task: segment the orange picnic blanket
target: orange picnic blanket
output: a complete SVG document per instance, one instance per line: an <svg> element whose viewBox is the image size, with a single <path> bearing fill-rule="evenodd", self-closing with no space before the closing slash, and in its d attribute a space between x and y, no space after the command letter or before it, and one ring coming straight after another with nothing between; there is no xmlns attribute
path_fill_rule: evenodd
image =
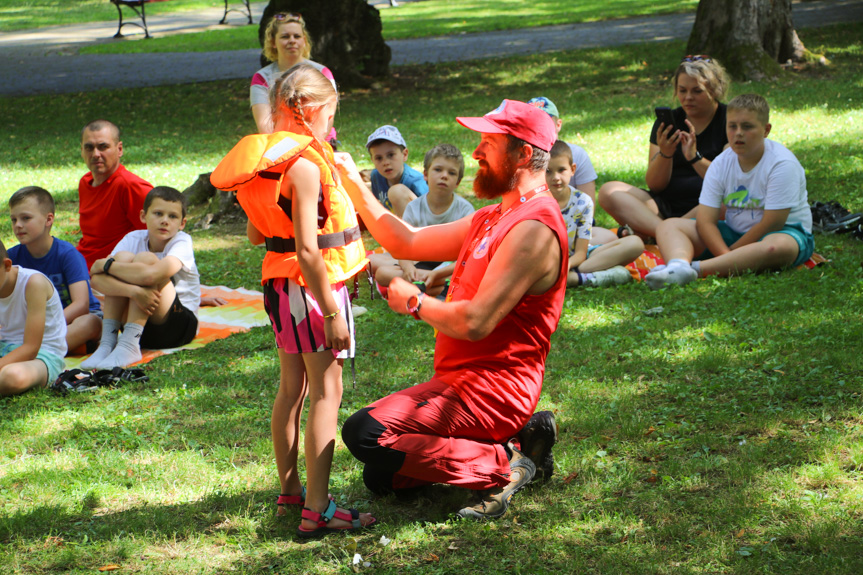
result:
<svg viewBox="0 0 863 575"><path fill-rule="evenodd" d="M201 307L198 314L199 322L198 334L193 341L183 347L158 350L143 350L143 359L135 365L142 365L159 356L183 350L200 348L215 340L225 338L234 333L245 332L253 327L269 325L269 319L264 309L263 294L257 291L240 288L232 289L222 286L207 286L201 285L202 297L219 297L228 301L226 305L214 307ZM66 369L76 368L86 356L75 356L65 358Z"/></svg>

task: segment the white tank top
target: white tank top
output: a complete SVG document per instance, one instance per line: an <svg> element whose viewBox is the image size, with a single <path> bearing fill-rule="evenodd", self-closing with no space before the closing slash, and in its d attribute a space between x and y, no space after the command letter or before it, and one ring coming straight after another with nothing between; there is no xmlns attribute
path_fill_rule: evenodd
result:
<svg viewBox="0 0 863 575"><path fill-rule="evenodd" d="M29 279L35 275L42 275L51 286L51 281L40 272L14 265L18 270L18 275L15 287L11 295L5 298L0 298L0 340L21 345L24 340L25 321L27 316L27 308L25 291ZM47 301L45 326L40 351L48 352L62 358L66 355L67 350L66 337L66 324L62 304L56 289L52 286L52 297Z"/></svg>

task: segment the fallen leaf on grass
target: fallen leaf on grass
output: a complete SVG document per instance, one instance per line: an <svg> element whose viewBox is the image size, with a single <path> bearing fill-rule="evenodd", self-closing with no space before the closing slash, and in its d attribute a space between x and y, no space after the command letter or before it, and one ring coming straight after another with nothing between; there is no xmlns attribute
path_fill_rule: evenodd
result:
<svg viewBox="0 0 863 575"><path fill-rule="evenodd" d="M656 428L652 426L651 426L644 432L643 436L648 436L656 431Z"/></svg>
<svg viewBox="0 0 863 575"><path fill-rule="evenodd" d="M114 564L111 564L100 567L98 570L101 572L104 572L113 571L121 569L122 568L118 565Z"/></svg>
<svg viewBox="0 0 863 575"><path fill-rule="evenodd" d="M455 544L456 543L453 543L449 545L447 549L451 551L455 551L459 549Z"/></svg>
<svg viewBox="0 0 863 575"><path fill-rule="evenodd" d="M743 528L738 532L737 531L736 536L737 538L741 538L743 537L745 533L745 529Z"/></svg>
<svg viewBox="0 0 863 575"><path fill-rule="evenodd" d="M426 563L427 562L437 562L439 561L439 557L435 554L431 554L425 558Z"/></svg>
<svg viewBox="0 0 863 575"><path fill-rule="evenodd" d="M564 479L564 484L568 484L572 481L578 477L579 473L577 472L573 472Z"/></svg>
<svg viewBox="0 0 863 575"><path fill-rule="evenodd" d="M645 479L645 481L652 484L658 482L658 477L655 475L651 475Z"/></svg>

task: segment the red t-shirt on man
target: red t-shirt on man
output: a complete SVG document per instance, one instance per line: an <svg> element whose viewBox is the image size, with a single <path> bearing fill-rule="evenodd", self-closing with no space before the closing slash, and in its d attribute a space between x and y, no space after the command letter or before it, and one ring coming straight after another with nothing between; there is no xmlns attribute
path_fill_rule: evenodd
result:
<svg viewBox="0 0 863 575"><path fill-rule="evenodd" d="M150 183L128 171L123 165L119 165L116 171L100 186L92 187L93 177L90 171L79 181L79 221L82 237L77 246L78 251L83 255L89 268L98 259L108 256L115 245L128 233L134 230L147 228L140 217L146 195L153 187Z"/></svg>

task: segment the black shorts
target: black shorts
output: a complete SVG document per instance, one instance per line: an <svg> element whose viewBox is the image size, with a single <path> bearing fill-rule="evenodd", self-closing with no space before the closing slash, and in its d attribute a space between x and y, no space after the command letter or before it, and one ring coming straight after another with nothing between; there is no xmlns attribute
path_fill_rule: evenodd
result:
<svg viewBox="0 0 863 575"><path fill-rule="evenodd" d="M197 332L198 320L194 313L183 306L176 294L165 322L157 325L149 322L145 325L140 343L142 349L163 349L179 347L187 344L193 340Z"/></svg>
<svg viewBox="0 0 863 575"><path fill-rule="evenodd" d="M682 217L698 205L698 198L693 199L683 198L678 198L670 199L657 194L655 195L648 191L658 207L659 214L662 219L666 219L674 217Z"/></svg>
<svg viewBox="0 0 863 575"><path fill-rule="evenodd" d="M429 271L433 270L440 266L442 262L420 261L415 263L415 267L418 269Z"/></svg>

